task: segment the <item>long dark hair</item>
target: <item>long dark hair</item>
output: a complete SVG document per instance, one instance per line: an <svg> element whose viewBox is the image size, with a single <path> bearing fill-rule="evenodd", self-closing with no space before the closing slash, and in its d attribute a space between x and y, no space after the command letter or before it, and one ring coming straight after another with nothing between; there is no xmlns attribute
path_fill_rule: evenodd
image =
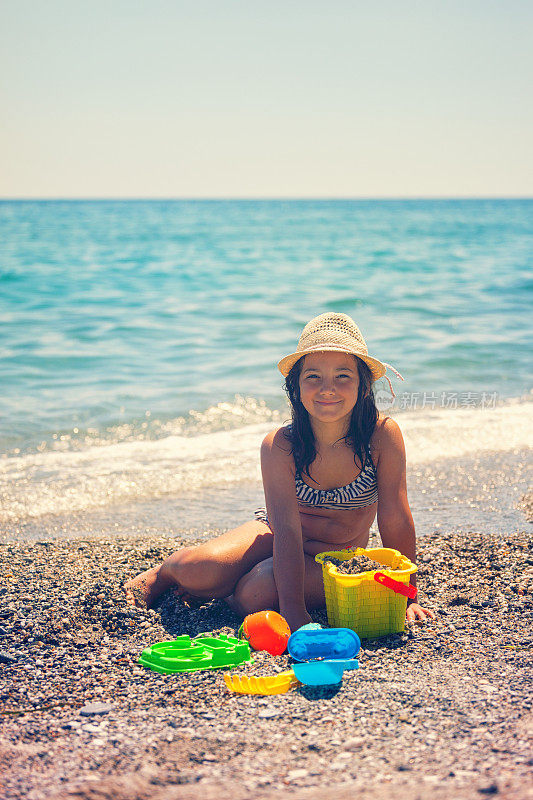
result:
<svg viewBox="0 0 533 800"><path fill-rule="evenodd" d="M315 439L308 413L301 401L300 395L299 378L304 358L300 358L287 375L284 388L289 398L292 414L292 424L284 433L290 443L297 474L305 473L310 479L317 483L310 475L309 469L317 454ZM369 443L377 422L379 414L372 389L372 374L367 364L355 356L359 377L358 397L351 415L348 431L344 439L354 452L354 463L356 455L362 469L366 462L369 452Z"/></svg>

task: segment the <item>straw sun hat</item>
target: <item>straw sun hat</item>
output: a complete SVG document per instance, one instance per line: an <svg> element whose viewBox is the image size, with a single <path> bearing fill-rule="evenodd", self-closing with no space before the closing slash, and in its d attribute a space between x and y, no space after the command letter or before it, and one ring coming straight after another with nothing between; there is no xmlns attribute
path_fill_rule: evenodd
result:
<svg viewBox="0 0 533 800"><path fill-rule="evenodd" d="M281 359L278 364L278 369L286 377L296 362L305 355L310 353L327 351L348 353L356 356L365 362L371 370L373 383L385 375L392 392L392 387L388 378L385 374L387 368L391 369L395 374L403 380L402 376L390 365L368 355L368 349L365 341L358 327L348 315L340 313L328 312L313 319L304 327L295 352Z"/></svg>

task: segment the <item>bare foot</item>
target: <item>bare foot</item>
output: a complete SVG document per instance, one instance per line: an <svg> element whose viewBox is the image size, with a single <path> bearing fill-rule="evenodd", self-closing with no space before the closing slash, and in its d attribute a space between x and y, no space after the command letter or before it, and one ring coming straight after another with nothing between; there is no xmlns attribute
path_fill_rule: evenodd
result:
<svg viewBox="0 0 533 800"><path fill-rule="evenodd" d="M150 568L124 584L124 588L126 593L126 600L128 604L149 608L153 606L162 593L168 589L174 582L169 578L161 576L161 565L156 567Z"/></svg>
<svg viewBox="0 0 533 800"><path fill-rule="evenodd" d="M180 586L176 586L172 591L173 594L176 600L181 600L187 607L192 608L196 608L206 603L206 598L202 598L192 595L186 590Z"/></svg>

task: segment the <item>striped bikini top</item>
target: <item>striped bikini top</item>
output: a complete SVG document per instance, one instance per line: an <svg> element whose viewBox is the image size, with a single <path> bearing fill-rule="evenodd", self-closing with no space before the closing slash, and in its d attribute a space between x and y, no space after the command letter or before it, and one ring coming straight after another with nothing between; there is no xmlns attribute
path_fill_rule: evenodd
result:
<svg viewBox="0 0 533 800"><path fill-rule="evenodd" d="M326 490L315 489L307 485L302 479L298 472L295 476L296 495L300 504L306 506L317 506L327 509L340 509L345 510L369 506L378 500L376 472L369 450L367 449L367 459L363 469L354 481L347 485L337 488Z"/></svg>

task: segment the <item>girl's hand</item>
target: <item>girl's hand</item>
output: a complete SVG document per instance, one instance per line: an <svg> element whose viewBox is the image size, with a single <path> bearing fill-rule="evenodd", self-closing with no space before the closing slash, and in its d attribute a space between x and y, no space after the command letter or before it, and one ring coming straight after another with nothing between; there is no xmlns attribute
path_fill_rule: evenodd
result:
<svg viewBox="0 0 533 800"><path fill-rule="evenodd" d="M406 617L407 622L415 622L423 625L427 618L434 620L436 616L432 610L424 608L415 602L412 602L407 606Z"/></svg>

